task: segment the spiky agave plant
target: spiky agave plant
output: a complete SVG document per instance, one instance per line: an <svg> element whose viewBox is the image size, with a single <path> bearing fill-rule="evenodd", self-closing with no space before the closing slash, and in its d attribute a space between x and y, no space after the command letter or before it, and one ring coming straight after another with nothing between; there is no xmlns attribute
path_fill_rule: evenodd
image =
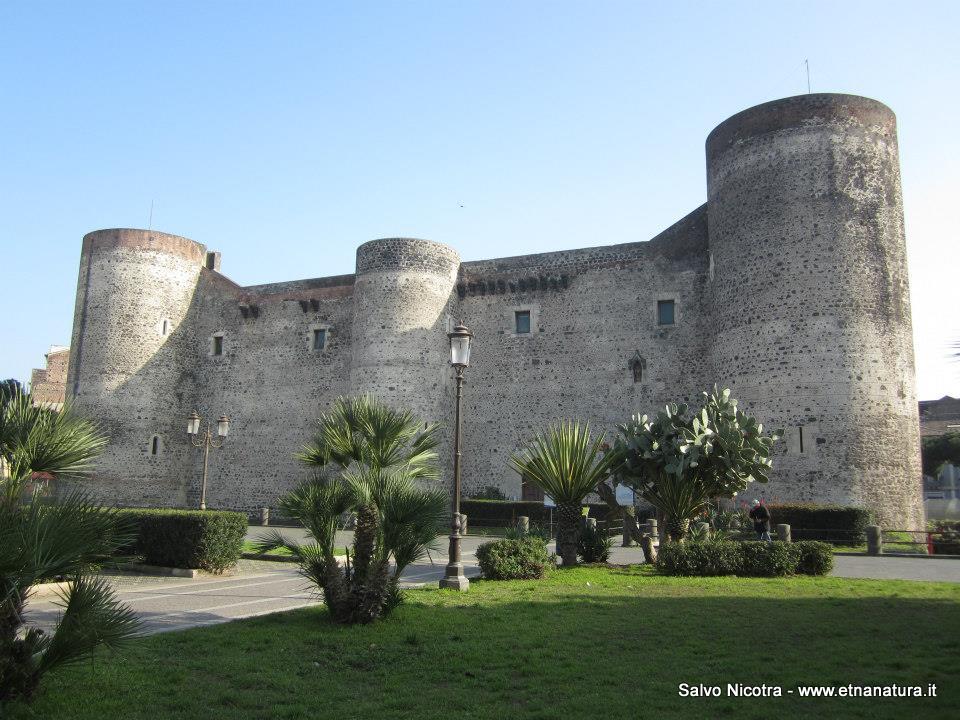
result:
<svg viewBox="0 0 960 720"><path fill-rule="evenodd" d="M446 493L438 487L422 487L419 482L433 480L438 474L436 459L436 425L424 424L409 412L390 408L370 396L337 400L330 413L320 418L315 439L297 456L301 461L317 470L317 476L280 501L287 514L300 520L313 539L303 544L290 541L276 531L262 538L257 547L263 551L285 546L299 562L302 574L321 588L332 618L339 623L368 623L395 605L399 597L398 580L405 567L422 557L446 526ZM334 541L339 517L350 510L357 516L352 555L341 568L334 554Z"/></svg>
<svg viewBox="0 0 960 720"><path fill-rule="evenodd" d="M602 452L603 437L592 438L588 425L581 426L579 422L564 421L536 434L527 447L510 457L510 465L523 477L529 478L555 500L558 512L557 548L564 566L572 566L577 564L577 535L582 503L585 497L606 479L616 458L611 454Z"/></svg>
<svg viewBox="0 0 960 720"><path fill-rule="evenodd" d="M106 445L106 438L95 425L77 415L69 404L58 412L34 406L30 394L17 390L0 394L0 453L5 471L0 475L0 704L17 698L31 699L45 673L86 657L98 646L118 647L135 634L140 624L132 612L117 602L108 583L90 574L91 567L111 557L116 549L128 543L133 533L119 525L116 511L99 505L80 489L71 490L58 500L47 499L38 488L28 492L27 485L35 473L46 473L56 477L81 478L89 474L94 459ZM33 627L23 631L25 607L34 584L53 577L66 577L70 582L59 598L63 611L53 633L47 634Z"/></svg>

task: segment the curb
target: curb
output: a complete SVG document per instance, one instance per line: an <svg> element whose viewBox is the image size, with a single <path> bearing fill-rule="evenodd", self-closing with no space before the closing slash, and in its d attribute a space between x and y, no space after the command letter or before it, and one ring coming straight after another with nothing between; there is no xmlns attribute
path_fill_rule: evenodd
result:
<svg viewBox="0 0 960 720"><path fill-rule="evenodd" d="M240 558L244 559L273 562L296 563L297 562L295 558L287 556L267 555L263 554L247 553L242 553Z"/></svg>
<svg viewBox="0 0 960 720"><path fill-rule="evenodd" d="M197 577L202 571L198 569L167 567L133 563L126 563L122 566L110 569L111 571L126 574L130 574L192 578Z"/></svg>

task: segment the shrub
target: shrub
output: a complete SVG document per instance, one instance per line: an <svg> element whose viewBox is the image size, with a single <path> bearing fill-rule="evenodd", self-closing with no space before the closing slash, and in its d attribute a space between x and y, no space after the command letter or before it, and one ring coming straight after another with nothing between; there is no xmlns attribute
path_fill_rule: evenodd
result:
<svg viewBox="0 0 960 720"><path fill-rule="evenodd" d="M125 548L125 552L142 557L145 563L159 566L202 569L212 572L219 573L235 565L241 556L243 540L247 529L247 517L244 513L221 511L166 510L137 510L120 510L120 519L135 526L137 538L132 546Z"/></svg>
<svg viewBox="0 0 960 720"><path fill-rule="evenodd" d="M613 545L613 539L603 530L591 525L586 525L579 531L577 552L583 563L604 563L608 561Z"/></svg>
<svg viewBox="0 0 960 720"><path fill-rule="evenodd" d="M832 555L828 544L813 542L791 544L776 541L770 543L753 541L745 542L719 541L664 543L660 548L657 563L658 570L664 574L679 576L717 576L732 575L770 577L790 575L798 571L801 560L805 563L803 572L810 574L826 574L832 567Z"/></svg>
<svg viewBox="0 0 960 720"><path fill-rule="evenodd" d="M798 556L790 549L790 544L778 541L770 542L754 541L740 542L740 570L738 574L745 576L766 577L775 577L789 575L796 572L798 563Z"/></svg>
<svg viewBox="0 0 960 720"><path fill-rule="evenodd" d="M768 508L771 514L771 530L778 524L790 524L793 537L799 540L818 540L835 543L856 545L865 542L865 528L873 522L871 512L865 508L829 505L803 504L769 504ZM745 528L751 529L752 525Z"/></svg>
<svg viewBox="0 0 960 720"><path fill-rule="evenodd" d="M829 544L817 541L799 541L789 546L797 559L796 573L814 575L827 575L832 570L834 563L832 548Z"/></svg>
<svg viewBox="0 0 960 720"><path fill-rule="evenodd" d="M706 542L666 543L661 545L657 559L657 568L662 572L669 575L690 576L710 576L733 575L740 571L741 557L739 543L724 541L710 541Z"/></svg>
<svg viewBox="0 0 960 720"><path fill-rule="evenodd" d="M540 537L528 536L521 539L507 539L483 544L477 548L476 554L479 566L484 577L493 580L528 579L540 579L544 577L551 563L546 544Z"/></svg>
<svg viewBox="0 0 960 720"><path fill-rule="evenodd" d="M931 537L933 554L960 554L960 521L950 521L942 520L934 523L932 529L935 534Z"/></svg>
<svg viewBox="0 0 960 720"><path fill-rule="evenodd" d="M501 501L507 501L508 497L497 486L487 485L481 490L470 496L473 499Z"/></svg>

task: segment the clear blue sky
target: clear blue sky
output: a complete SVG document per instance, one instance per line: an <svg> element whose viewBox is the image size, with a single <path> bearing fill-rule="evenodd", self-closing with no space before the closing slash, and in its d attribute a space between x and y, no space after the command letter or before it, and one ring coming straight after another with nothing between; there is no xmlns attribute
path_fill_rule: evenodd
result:
<svg viewBox="0 0 960 720"><path fill-rule="evenodd" d="M26 379L51 343L69 343L81 238L90 229L147 226L153 200L153 228L189 237L223 252L223 271L241 285L352 272L356 245L379 236L412 235L449 243L471 259L648 239L706 200L703 143L709 130L731 114L758 103L807 91L803 59L810 58L812 90L861 94L882 100L898 114L921 398L960 394L960 365L946 362L946 342L960 336L958 281L960 254L953 209L960 195L959 2L494 2L54 2L0 0L0 240L4 269L0 292L0 376Z"/></svg>

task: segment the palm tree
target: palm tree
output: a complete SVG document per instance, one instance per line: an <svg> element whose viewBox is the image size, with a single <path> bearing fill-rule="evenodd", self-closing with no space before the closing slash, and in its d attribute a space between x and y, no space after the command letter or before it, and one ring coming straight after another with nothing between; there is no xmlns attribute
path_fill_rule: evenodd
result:
<svg viewBox="0 0 960 720"><path fill-rule="evenodd" d="M400 601L398 582L400 574L411 563L421 558L444 530L447 520L447 494L439 488L421 487L420 482L438 478L435 448L437 426L420 422L410 412L391 409L368 395L352 399L338 399L330 413L319 418L315 439L296 457L317 471L317 475L280 501L284 511L301 522L312 537L312 542L302 544L290 541L277 531L266 536L257 544L261 552L285 546L300 563L301 574L321 588L333 621L340 623L365 623L373 621ZM348 554L346 566L340 567L334 553L335 534L340 517L349 511L357 514L352 556Z"/></svg>
<svg viewBox="0 0 960 720"><path fill-rule="evenodd" d="M106 445L106 437L90 422L76 415L69 403L59 412L33 406L31 396L18 388L0 394L0 453L5 471L0 475L0 704L16 698L31 699L44 673L87 657L97 646L117 647L136 633L139 623L132 611L119 605L106 581L91 575L91 567L110 558L116 549L130 541L130 533L118 526L116 511L96 504L81 490L72 490L56 501L47 498L39 488L28 490L28 484L37 472L56 477L82 478L90 473L92 462ZM60 598L63 611L52 635L32 627L21 633L24 611L32 585L58 576L71 580Z"/></svg>
<svg viewBox="0 0 960 720"><path fill-rule="evenodd" d="M555 500L558 511L557 547L564 566L574 566L577 562L577 536L582 503L585 497L607 478L615 459L612 453L602 453L603 437L591 438L589 426L567 421L550 427L544 432L536 435L527 448L511 456L509 463L517 472L533 481Z"/></svg>

